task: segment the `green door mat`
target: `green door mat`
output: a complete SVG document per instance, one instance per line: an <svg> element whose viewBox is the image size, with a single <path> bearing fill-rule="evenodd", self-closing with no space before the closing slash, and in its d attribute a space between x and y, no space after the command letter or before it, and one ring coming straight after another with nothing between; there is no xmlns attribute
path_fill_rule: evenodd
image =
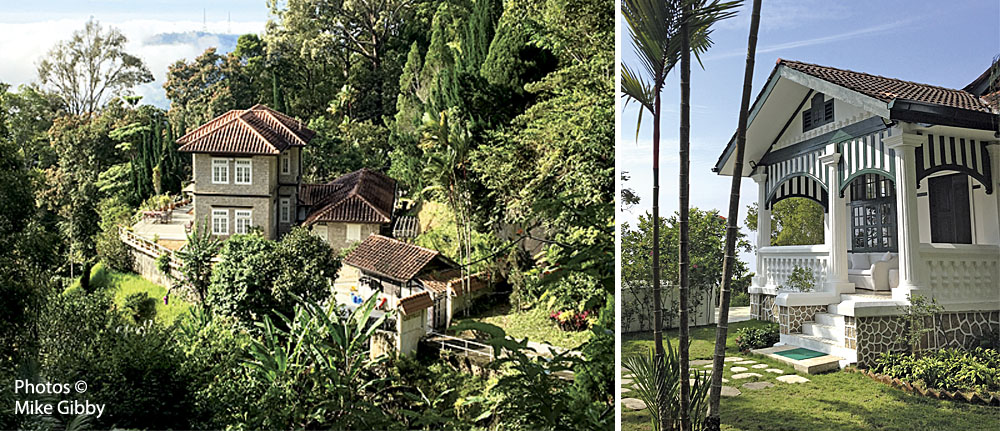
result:
<svg viewBox="0 0 1000 431"><path fill-rule="evenodd" d="M826 353L818 352L813 350L802 348L797 348L795 349L787 350L773 353L795 360L801 360L814 358L827 355Z"/></svg>

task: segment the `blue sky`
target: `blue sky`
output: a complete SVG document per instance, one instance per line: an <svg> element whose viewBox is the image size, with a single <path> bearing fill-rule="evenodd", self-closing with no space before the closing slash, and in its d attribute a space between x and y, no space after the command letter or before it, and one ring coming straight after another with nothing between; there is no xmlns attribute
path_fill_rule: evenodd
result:
<svg viewBox="0 0 1000 431"><path fill-rule="evenodd" d="M144 97L142 101L166 108L168 104L162 87L169 65L180 59L191 60L206 49L213 46L225 51L231 50L237 35L248 33L262 33L269 15L265 0L56 0L35 0L31 1L6 2L0 10L0 81L16 85L29 83L36 79L36 63L56 43L71 37L72 32L81 28L91 16L103 25L119 28L129 39L127 51L143 59L155 78L154 82L137 87L133 92Z"/></svg>
<svg viewBox="0 0 1000 431"><path fill-rule="evenodd" d="M912 1L863 1L767 0L763 3L752 95L756 96L779 57L953 88L962 88L982 73L1000 51L1000 2L994 0ZM705 209L718 208L723 215L727 212L730 178L712 174L711 168L736 129L749 25L750 1L737 16L718 25L713 34L714 45L703 58L704 70L694 64L691 76L691 205ZM634 103L623 109L620 97L617 108L621 112L616 159L619 170L628 171L632 178L623 186L634 189L642 199L639 205L619 214L618 220L634 225L639 216L652 209L651 121L647 113L637 140L635 130L638 108ZM679 69L670 74L663 95L664 116L661 123L661 215L671 214L678 209L677 157L679 116ZM619 26L622 62L639 67L630 43L626 26ZM744 221L746 205L757 200L756 185L749 179L743 179L740 224ZM751 256L743 257L753 267Z"/></svg>

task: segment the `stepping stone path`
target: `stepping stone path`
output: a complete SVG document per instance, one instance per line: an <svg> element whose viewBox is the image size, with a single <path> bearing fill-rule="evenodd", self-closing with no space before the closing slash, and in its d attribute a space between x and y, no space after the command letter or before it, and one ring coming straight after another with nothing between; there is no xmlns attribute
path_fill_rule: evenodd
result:
<svg viewBox="0 0 1000 431"><path fill-rule="evenodd" d="M737 357L725 357L724 360L724 362L734 362L743 361L743 358Z"/></svg>
<svg viewBox="0 0 1000 431"><path fill-rule="evenodd" d="M773 383L761 381L762 382L756 382L746 383L741 386L747 389L754 390L758 390L776 386Z"/></svg>
<svg viewBox="0 0 1000 431"><path fill-rule="evenodd" d="M757 373L749 372L745 373L735 374L731 376L734 379L743 379L753 377L761 377L763 376Z"/></svg>
<svg viewBox="0 0 1000 431"><path fill-rule="evenodd" d="M692 366L697 366L710 365L712 364L712 360L695 360L690 362L691 367Z"/></svg>
<svg viewBox="0 0 1000 431"><path fill-rule="evenodd" d="M733 397L741 395L741 391L735 387L727 386L722 386L720 394L722 396L729 397Z"/></svg>
<svg viewBox="0 0 1000 431"><path fill-rule="evenodd" d="M809 379L802 377L798 375L784 375L776 378L776 380L786 383L790 384L797 383L802 383L809 382Z"/></svg>
<svg viewBox="0 0 1000 431"><path fill-rule="evenodd" d="M623 398L621 401L623 406L629 409L634 410L641 410L646 409L646 405L642 400L634 398Z"/></svg>
<svg viewBox="0 0 1000 431"><path fill-rule="evenodd" d="M764 370L770 373L783 374L783 370L775 368L768 368Z"/></svg>
<svg viewBox="0 0 1000 431"><path fill-rule="evenodd" d="M750 360L743 360L745 361L741 361L735 362L735 364L742 365L756 364L757 362L758 361Z"/></svg>
<svg viewBox="0 0 1000 431"><path fill-rule="evenodd" d="M722 383L728 383L729 381L728 379L724 378L721 379Z"/></svg>
<svg viewBox="0 0 1000 431"><path fill-rule="evenodd" d="M631 392L631 389L623 387L622 389L621 387L621 393L625 394L623 393Z"/></svg>
<svg viewBox="0 0 1000 431"><path fill-rule="evenodd" d="M706 364L708 365L704 365L703 368L705 368L709 369L713 367L713 365L711 364Z"/></svg>
<svg viewBox="0 0 1000 431"><path fill-rule="evenodd" d="M627 385L632 383L633 382L631 379L627 378L622 378L621 380L621 384L623 385Z"/></svg>
<svg viewBox="0 0 1000 431"><path fill-rule="evenodd" d="M755 365L754 365L750 368L759 369L767 368L770 367L766 364L757 364Z"/></svg>
<svg viewBox="0 0 1000 431"><path fill-rule="evenodd" d="M743 372L748 370L747 368L743 367L736 366L731 368L731 371L735 373Z"/></svg>

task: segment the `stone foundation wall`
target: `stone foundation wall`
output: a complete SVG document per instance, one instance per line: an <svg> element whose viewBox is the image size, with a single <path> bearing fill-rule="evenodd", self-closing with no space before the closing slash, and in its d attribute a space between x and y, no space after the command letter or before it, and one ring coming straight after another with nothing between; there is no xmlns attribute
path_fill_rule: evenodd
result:
<svg viewBox="0 0 1000 431"><path fill-rule="evenodd" d="M199 302L197 294L192 289L178 285L159 270L156 263L156 258L134 248L130 248L133 256L133 270L143 278L155 284L168 287L173 286L169 290L170 295L177 295L189 302L194 303ZM183 275L177 270L172 268L171 272L176 280L183 280ZM160 301L163 298L155 298Z"/></svg>
<svg viewBox="0 0 1000 431"><path fill-rule="evenodd" d="M826 312L827 305L815 305L813 306L779 306L779 322L781 334L787 334L800 333L803 321L804 322L813 320L813 314L820 312Z"/></svg>
<svg viewBox="0 0 1000 431"><path fill-rule="evenodd" d="M774 303L775 296L771 295L752 293L750 296L750 313L752 318L765 321L778 322L778 310Z"/></svg>
<svg viewBox="0 0 1000 431"><path fill-rule="evenodd" d="M857 330L855 317L851 316L845 316L845 340L844 347L857 350Z"/></svg>
<svg viewBox="0 0 1000 431"><path fill-rule="evenodd" d="M1000 311L974 311L968 312L942 313L924 323L928 327L934 327L935 330L925 335L919 344L921 349L956 347L974 349L983 338L999 336L1000 332ZM896 342L904 332L905 327L904 320L898 316L881 316L853 318L848 316L848 329L856 321L858 366L870 366L881 353L891 351L902 351L908 347Z"/></svg>

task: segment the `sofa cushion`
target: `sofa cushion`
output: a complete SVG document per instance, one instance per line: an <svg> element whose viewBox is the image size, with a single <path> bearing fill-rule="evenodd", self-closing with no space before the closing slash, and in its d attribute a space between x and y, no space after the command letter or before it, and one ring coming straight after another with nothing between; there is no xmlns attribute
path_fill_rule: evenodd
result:
<svg viewBox="0 0 1000 431"><path fill-rule="evenodd" d="M851 253L850 256L851 268L856 269L868 269L871 267L871 263L867 254L863 253Z"/></svg>

